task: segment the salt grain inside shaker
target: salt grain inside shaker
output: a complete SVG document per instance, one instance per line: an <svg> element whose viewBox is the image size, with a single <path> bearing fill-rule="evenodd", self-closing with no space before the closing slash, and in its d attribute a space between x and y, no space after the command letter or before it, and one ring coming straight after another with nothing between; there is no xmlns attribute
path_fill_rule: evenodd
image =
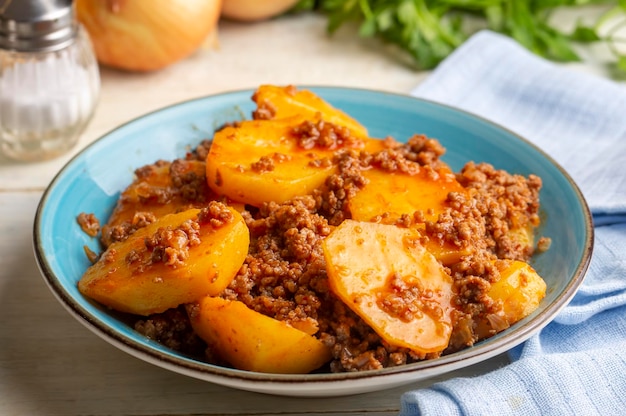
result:
<svg viewBox="0 0 626 416"><path fill-rule="evenodd" d="M15 160L30 161L50 159L64 153L73 147L93 114L99 93L100 83L98 67L88 35L75 19L72 0L0 0L0 148L5 155Z"/></svg>

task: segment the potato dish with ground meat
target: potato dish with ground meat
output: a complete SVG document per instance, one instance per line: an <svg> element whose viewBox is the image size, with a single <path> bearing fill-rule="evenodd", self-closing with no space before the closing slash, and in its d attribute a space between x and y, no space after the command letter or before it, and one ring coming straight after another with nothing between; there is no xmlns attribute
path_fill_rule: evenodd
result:
<svg viewBox="0 0 626 416"><path fill-rule="evenodd" d="M470 161L457 173L441 159L446 151L437 140L417 133L404 143L391 137L373 139L362 124L308 90L262 84L251 96L256 105L251 119L225 125L180 160L160 160L136 170L134 181L122 192L110 217L101 222L90 213L79 214L78 221L88 234L100 237L102 253L86 252L92 263L77 285L83 295L109 308L127 314L137 332L174 350L214 364L267 373L349 372L379 369L430 359L464 349L505 329L534 311L545 295L546 284L527 262L535 252L548 250L550 239L536 237L541 179L533 174L526 177L495 169L492 165Z"/></svg>

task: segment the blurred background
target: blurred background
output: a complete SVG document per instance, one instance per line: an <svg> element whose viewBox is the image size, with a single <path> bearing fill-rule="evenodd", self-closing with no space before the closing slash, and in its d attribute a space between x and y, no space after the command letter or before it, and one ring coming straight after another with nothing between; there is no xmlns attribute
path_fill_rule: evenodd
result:
<svg viewBox="0 0 626 416"><path fill-rule="evenodd" d="M583 60L580 46L601 43L613 58L612 66L615 72L626 69L626 64L619 45L625 41L618 32L624 24L625 2L600 0L559 0L537 1L499 0L273 0L224 0L156 1L148 3L139 1L111 0L102 1L76 0L78 17L92 36L100 62L114 67L131 70L154 70L173 63L191 53L202 43L209 48L218 45L220 24L227 20L252 24L275 18L294 18L298 15L316 13L325 21L327 34L331 36L342 29L354 36L373 41L380 41L393 45L403 60L421 70L432 69L477 30L488 29L510 36L536 54L556 61L570 62Z"/></svg>

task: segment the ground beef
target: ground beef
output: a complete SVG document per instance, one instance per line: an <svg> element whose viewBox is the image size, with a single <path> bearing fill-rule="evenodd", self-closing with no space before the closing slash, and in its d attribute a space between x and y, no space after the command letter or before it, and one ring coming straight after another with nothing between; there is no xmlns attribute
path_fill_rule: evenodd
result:
<svg viewBox="0 0 626 416"><path fill-rule="evenodd" d="M184 266L189 256L189 249L197 246L201 243L200 234L201 225L207 224L214 228L219 228L232 221L234 217L231 211L222 203L212 200L207 207L200 210L195 220L186 220L177 227L159 227L153 234L146 237L143 246L135 250L130 250L125 259L128 266L141 270L153 264L162 263L170 267L175 268Z"/></svg>
<svg viewBox="0 0 626 416"><path fill-rule="evenodd" d="M187 170L183 160L175 160L170 166L170 176L173 190L172 192L172 196L178 196L184 200L190 202L206 202L210 193L207 183L205 174L199 175L195 172Z"/></svg>
<svg viewBox="0 0 626 416"><path fill-rule="evenodd" d="M170 203L173 199L177 197L190 202L201 202L206 201L209 193L205 176L188 170L185 160L179 159L172 162L159 161L152 165L148 165L138 169L135 172L137 185L136 192L140 202L144 204L155 204L164 205ZM171 186L152 186L146 179L153 174L154 169L169 167L169 173Z"/></svg>
<svg viewBox="0 0 626 416"><path fill-rule="evenodd" d="M195 333L192 328L186 311L184 307L171 309L159 314L154 314L147 318L137 320L134 324L135 330L148 338L158 342L169 348L176 350L189 355L201 357L204 353L206 349L206 345Z"/></svg>
<svg viewBox="0 0 626 416"><path fill-rule="evenodd" d="M212 227L216 229L234 221L234 216L231 210L223 203L216 201L211 201L206 208L201 209L199 213L197 222L200 224L204 224L209 223Z"/></svg>
<svg viewBox="0 0 626 416"><path fill-rule="evenodd" d="M257 173L261 173L273 171L275 168L276 163L281 163L290 160L290 156L284 154L278 153L273 153L273 154L261 157L258 161L251 164L251 168L253 172Z"/></svg>
<svg viewBox="0 0 626 416"><path fill-rule="evenodd" d="M329 176L325 182L325 186L313 192L313 195L316 201L316 211L321 215L328 219L329 224L335 226L340 224L343 220L351 217L348 208L348 201L358 190L364 187L367 181L361 172L369 165L362 159L370 159L367 155L353 151L343 151L334 156L333 162L338 166L338 172Z"/></svg>
<svg viewBox="0 0 626 416"><path fill-rule="evenodd" d="M340 148L354 148L362 146L363 140L355 137L348 128L321 120L314 122L315 121L306 120L299 125L293 128L291 132L296 138L298 147L302 149L308 150L317 148L322 149L332 150Z"/></svg>
<svg viewBox="0 0 626 416"><path fill-rule="evenodd" d="M440 161L440 157L445 154L445 148L436 140L420 134L412 136L408 141L406 145L402 146L401 148L405 149L405 157L409 160L416 162L423 166L427 166L438 167Z"/></svg>
<svg viewBox="0 0 626 416"><path fill-rule="evenodd" d="M533 246L520 241L510 230L526 223L536 227L539 223L539 192L542 185L541 179L535 175L531 175L527 178L520 175L511 174L503 170L496 170L492 165L484 163L476 164L470 161L457 176L457 180L465 187L473 191L471 204L476 207L485 219L487 238L492 239L494 252L499 258L508 259L527 260L533 253Z"/></svg>
<svg viewBox="0 0 626 416"><path fill-rule="evenodd" d="M337 171L328 177L323 186L309 195L297 197L281 204L271 202L257 208L247 207L242 213L250 232L250 248L244 263L233 280L220 296L226 299L241 301L253 310L285 322L317 337L332 350L332 360L326 370L334 372L362 371L395 366L438 357L441 353L422 354L387 344L356 314L332 293L329 287L321 241L343 220L351 218L348 202L366 183L363 171L372 167L411 175L426 171L431 175L439 175L444 148L435 140L416 134L405 145L388 138L383 150L373 154L354 150L339 150L331 157L311 161L321 166L336 164ZM449 347L443 354L454 352L473 344L478 339L475 331L478 319L486 319L497 329L502 306L487 295L492 283L500 277L493 261L498 258L527 260L532 253L532 245L524 244L508 232L522 224L537 225L541 179L531 175L527 178L497 170L490 165L469 163L456 175L464 190L447 195L447 207L435 220L426 220L432 213L418 212L404 215L396 221L397 226L409 227L418 224L424 231L424 239L442 244L451 244L467 253L460 260L445 267L454 281L454 326ZM136 322L137 331L172 348L183 351L198 350L198 339L193 335L186 314L180 308ZM379 300L383 308L402 319L409 320L418 312L416 306L429 304L431 296L416 285L408 285L400 279L392 279L389 292L381 293ZM329 123L307 122L294 129L302 148L340 148L354 139L343 129ZM193 238L186 230L165 230L148 243L158 253L157 260L175 263L183 260L182 248ZM198 221L213 221L216 227L232 213L213 202ZM185 194L196 196L193 188L203 186L197 178L176 178L177 189L190 188ZM257 162L253 169L259 173L270 171L281 158L277 156L269 156ZM258 103L255 119L274 118L276 109L268 103ZM538 246L543 250L549 246L549 239L540 239ZM206 360L216 362L212 351L206 351ZM193 313L194 305L187 305L187 313ZM167 253L168 248L174 249L174 255ZM433 305L432 310L435 314L439 305ZM120 234L133 232L121 229Z"/></svg>
<svg viewBox="0 0 626 416"><path fill-rule="evenodd" d="M160 215L177 212L191 208L200 208L206 206L210 201L218 199L207 185L204 162L193 159L191 152L186 159L177 159L171 162L161 160L149 165L143 166L135 171L135 179L129 188L123 192L119 199L113 214L109 220L102 228L101 243L105 248L116 241L123 241L134 232L156 220L155 211ZM208 146L210 142L203 142L198 149Z"/></svg>
<svg viewBox="0 0 626 416"><path fill-rule="evenodd" d="M100 222L93 213L80 213L77 218L77 221L84 232L91 237L96 237L100 230Z"/></svg>
<svg viewBox="0 0 626 416"><path fill-rule="evenodd" d="M145 250L151 253L148 264L162 263L168 266L176 268L184 265L189 255L189 248L196 246L200 244L199 233L199 226L197 222L188 220L184 222L181 226L174 229L170 227L160 228L152 235L144 239ZM142 257L131 251L127 257L127 263L132 264Z"/></svg>
<svg viewBox="0 0 626 416"><path fill-rule="evenodd" d="M405 348L391 346L385 342L357 315L338 299L333 299L329 307L324 309L324 313L320 318L320 340L331 348L333 359L329 366L331 372L346 372L372 370L410 363L439 356L439 354L419 354Z"/></svg>
<svg viewBox="0 0 626 416"><path fill-rule="evenodd" d="M243 213L250 231L251 242L248 256L239 272L224 294L227 299L238 299L254 310L277 319L286 321L297 327L313 325L323 301L329 294L325 269L325 264L321 248L321 241L331 230L325 218L315 213L315 200L309 196L295 199L284 204L269 203L255 213Z"/></svg>
<svg viewBox="0 0 626 416"><path fill-rule="evenodd" d="M155 215L150 212L136 212L130 221L125 221L118 225L106 227L103 228L102 241L104 246L106 247L115 242L124 241L137 230L144 227L152 222L156 221Z"/></svg>
<svg viewBox="0 0 626 416"><path fill-rule="evenodd" d="M441 318L444 315L439 304L433 297L432 291L424 290L418 279L412 284L407 284L402 277L395 275L390 279L388 288L378 296L378 303L381 309L385 311L391 316L395 317L403 321L408 322L414 319L425 310L429 311L430 316Z"/></svg>
<svg viewBox="0 0 626 416"><path fill-rule="evenodd" d="M185 159L188 160L195 160L205 162L208 155L212 144L212 140L205 139L200 142L192 151L187 153Z"/></svg>
<svg viewBox="0 0 626 416"><path fill-rule="evenodd" d="M92 237L96 237L100 231L100 222L96 216L92 213L80 213L77 217L77 221L83 232L85 232L88 236ZM95 252L85 245L83 248L84 252L88 259L92 264L96 262L100 256Z"/></svg>

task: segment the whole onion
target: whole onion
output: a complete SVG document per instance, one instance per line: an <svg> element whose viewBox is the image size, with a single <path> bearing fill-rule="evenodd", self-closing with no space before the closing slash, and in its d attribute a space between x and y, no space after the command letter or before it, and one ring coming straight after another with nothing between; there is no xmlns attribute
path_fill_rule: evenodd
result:
<svg viewBox="0 0 626 416"><path fill-rule="evenodd" d="M246 21L254 21L267 19L280 14L286 11L296 4L298 0L223 0L222 15L233 20Z"/></svg>
<svg viewBox="0 0 626 416"><path fill-rule="evenodd" d="M77 19L84 25L90 36L99 62L108 66L131 71L148 71L160 69L184 58L196 51L212 31L217 30L217 22L221 13L222 0L75 0Z"/></svg>

